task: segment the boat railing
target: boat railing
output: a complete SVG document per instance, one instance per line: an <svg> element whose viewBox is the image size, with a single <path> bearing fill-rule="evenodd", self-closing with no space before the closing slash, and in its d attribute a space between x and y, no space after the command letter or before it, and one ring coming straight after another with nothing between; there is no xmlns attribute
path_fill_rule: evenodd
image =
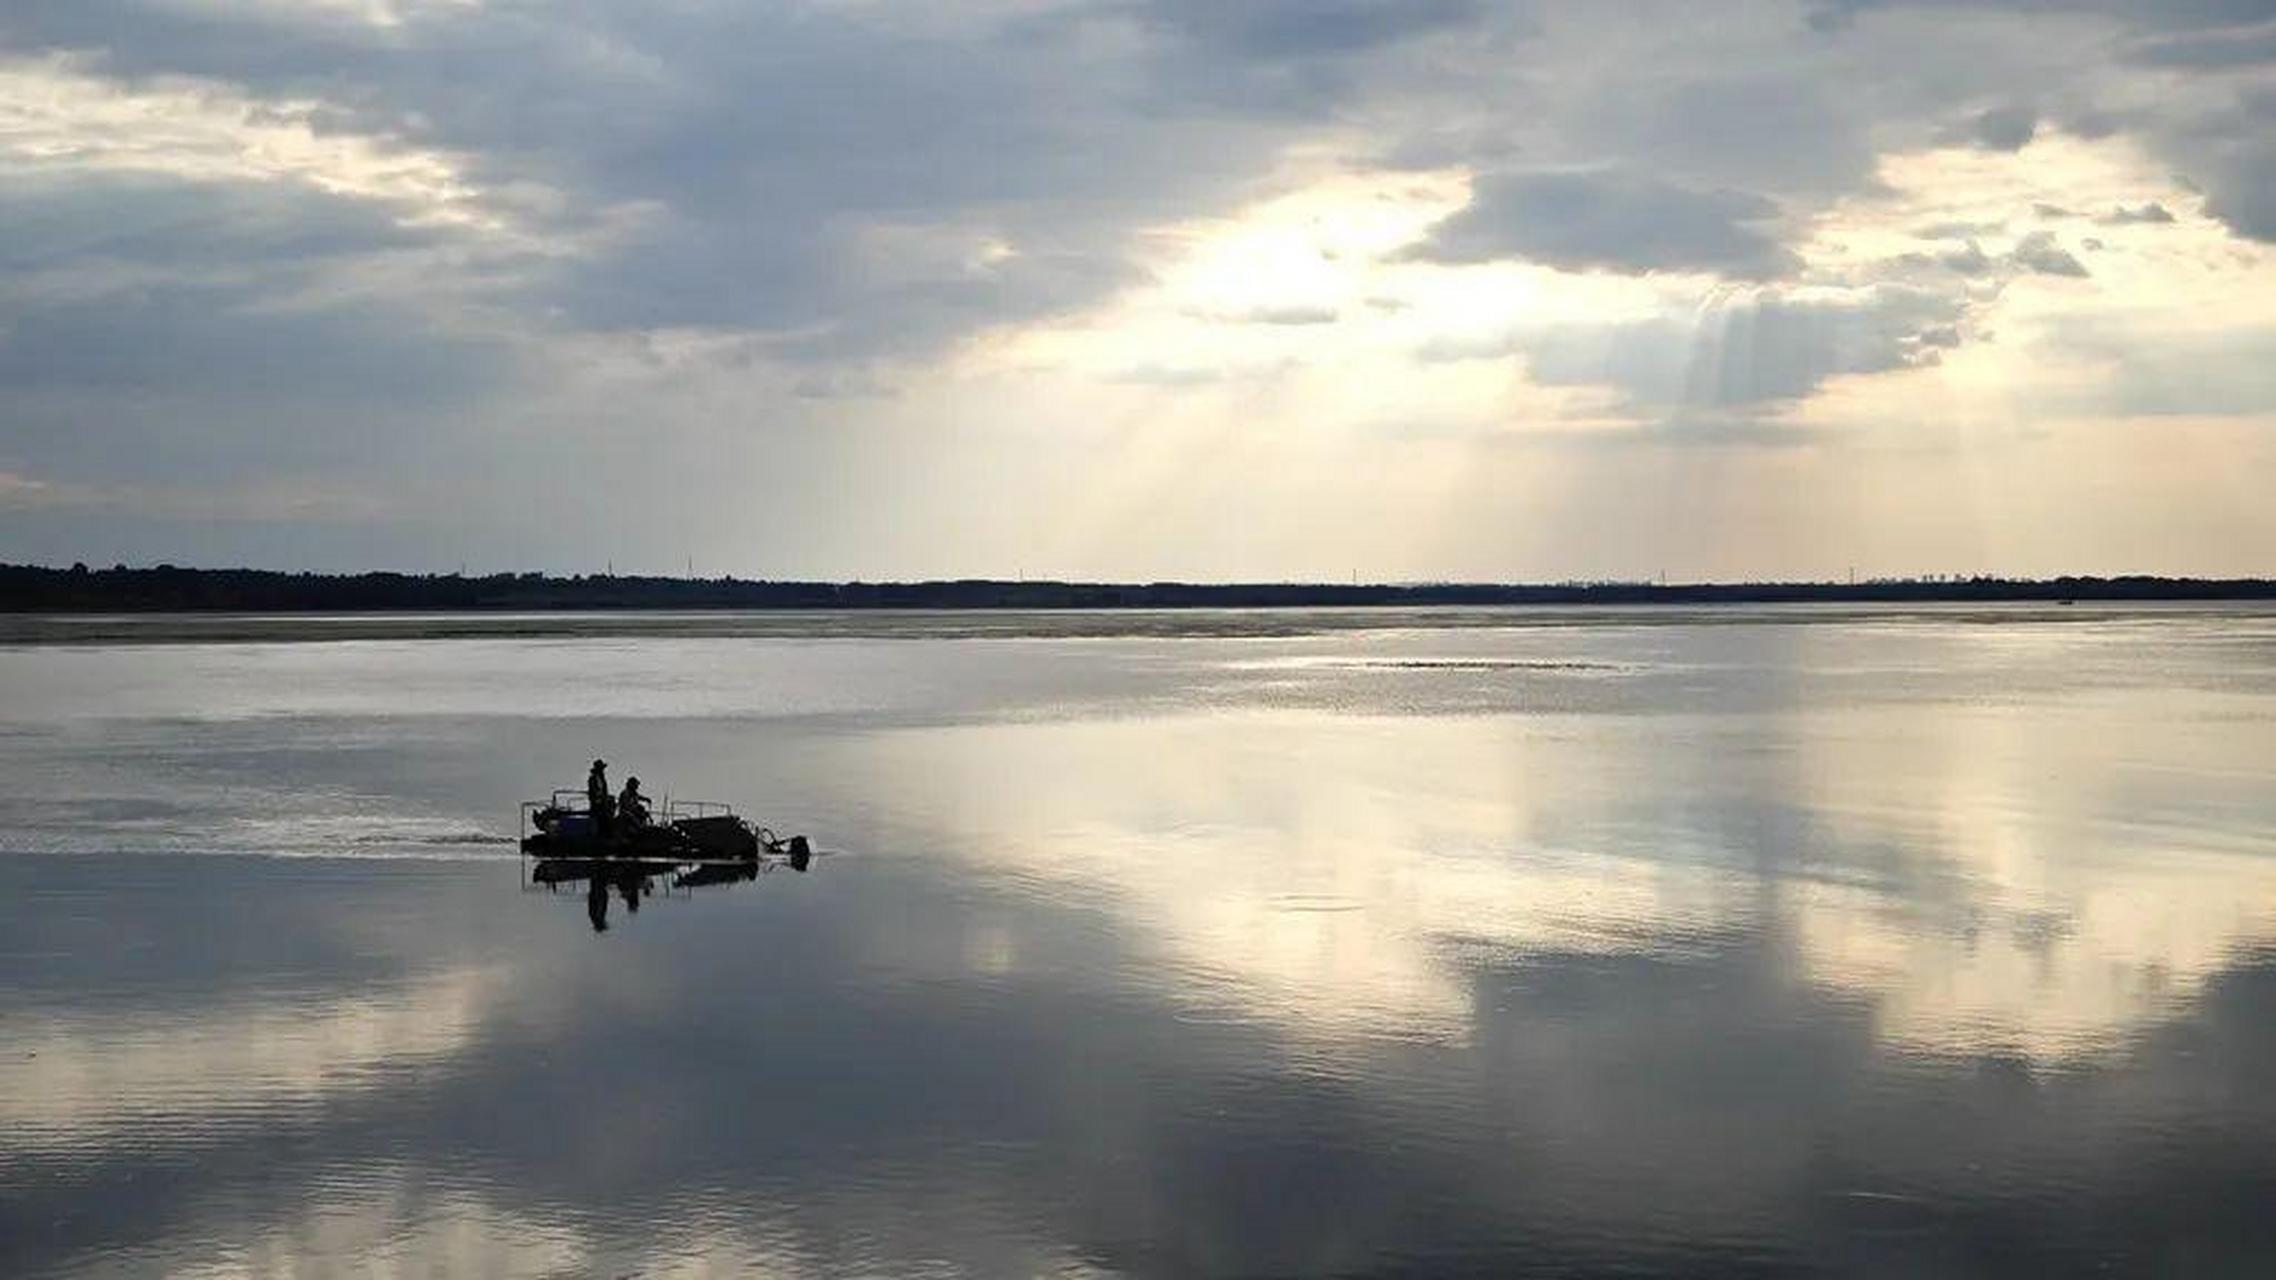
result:
<svg viewBox="0 0 2276 1280"><path fill-rule="evenodd" d="M549 810L566 815L584 815L590 812L587 794L582 788L560 788L552 791L548 801L523 801L520 806L519 837L525 838L536 829L536 814ZM683 800L666 797L660 807L663 822L667 824L676 820L685 819L735 816L735 809L730 803L704 800Z"/></svg>
<svg viewBox="0 0 2276 1280"><path fill-rule="evenodd" d="M535 830L535 814L549 809L566 814L584 814L589 812L587 794L582 788L559 788L553 790L546 801L522 801L519 807L520 816L519 837L525 838Z"/></svg>

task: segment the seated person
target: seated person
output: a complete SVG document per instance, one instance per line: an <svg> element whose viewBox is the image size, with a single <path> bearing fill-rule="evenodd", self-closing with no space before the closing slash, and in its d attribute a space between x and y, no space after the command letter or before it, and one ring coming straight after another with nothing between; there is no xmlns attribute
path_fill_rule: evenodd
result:
<svg viewBox="0 0 2276 1280"><path fill-rule="evenodd" d="M645 827L649 819L647 799L640 793L638 777L629 777L616 802L616 817L619 827L628 831Z"/></svg>

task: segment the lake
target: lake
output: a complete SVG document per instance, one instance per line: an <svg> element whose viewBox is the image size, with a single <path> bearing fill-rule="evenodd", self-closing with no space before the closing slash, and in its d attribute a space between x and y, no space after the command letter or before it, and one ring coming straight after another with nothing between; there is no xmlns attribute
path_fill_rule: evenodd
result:
<svg viewBox="0 0 2276 1280"><path fill-rule="evenodd" d="M1987 607L0 619L0 1274L1460 1275L2272 1275L2276 1258L2276 609ZM534 883L515 847L520 802L579 784L595 755L661 798L722 800L824 852L740 882L603 900Z"/></svg>

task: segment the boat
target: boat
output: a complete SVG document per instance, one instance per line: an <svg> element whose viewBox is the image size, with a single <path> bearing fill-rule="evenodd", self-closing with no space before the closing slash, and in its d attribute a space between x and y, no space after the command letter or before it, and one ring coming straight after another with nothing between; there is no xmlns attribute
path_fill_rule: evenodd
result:
<svg viewBox="0 0 2276 1280"><path fill-rule="evenodd" d="M644 878L676 875L682 867L691 865L680 861L637 858L588 858L541 856L529 867L529 883L552 887L598 879L606 884L626 875Z"/></svg>
<svg viewBox="0 0 2276 1280"><path fill-rule="evenodd" d="M572 865L598 861L658 864L658 873L691 864L743 864L756 862L763 854L784 857L799 865L811 855L805 835L782 837L741 817L727 803L665 800L659 820L604 833L592 816L582 789L556 789L546 801L525 801L521 807L521 851L542 860Z"/></svg>

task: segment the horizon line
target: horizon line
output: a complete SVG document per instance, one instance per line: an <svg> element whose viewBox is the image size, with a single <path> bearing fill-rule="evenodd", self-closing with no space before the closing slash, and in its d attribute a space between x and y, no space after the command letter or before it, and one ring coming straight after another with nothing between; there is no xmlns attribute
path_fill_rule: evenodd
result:
<svg viewBox="0 0 2276 1280"><path fill-rule="evenodd" d="M720 575L526 569L480 571L371 568L349 570L183 565L167 561L138 565L119 562L100 568L79 561L69 565L0 561L0 574L42 574L66 578L150 574L233 575L340 581L377 578L435 582L631 583L805 587L902 587L951 586L1128 589L1186 588L1203 590L1259 588L1337 591L1440 589L1507 590L1566 590L1605 587L1633 589L1821 588L1844 589L1878 586L1962 586L1969 585L2052 586L2068 583L2153 583L2276 586L2276 577L2147 572L2067 572L2051 575L2016 575L1996 572L1884 574L1830 578L1784 577L1700 578L1577 576L1549 579L1432 578L1348 580L1317 578L1104 578L1019 576L827 577Z"/></svg>

